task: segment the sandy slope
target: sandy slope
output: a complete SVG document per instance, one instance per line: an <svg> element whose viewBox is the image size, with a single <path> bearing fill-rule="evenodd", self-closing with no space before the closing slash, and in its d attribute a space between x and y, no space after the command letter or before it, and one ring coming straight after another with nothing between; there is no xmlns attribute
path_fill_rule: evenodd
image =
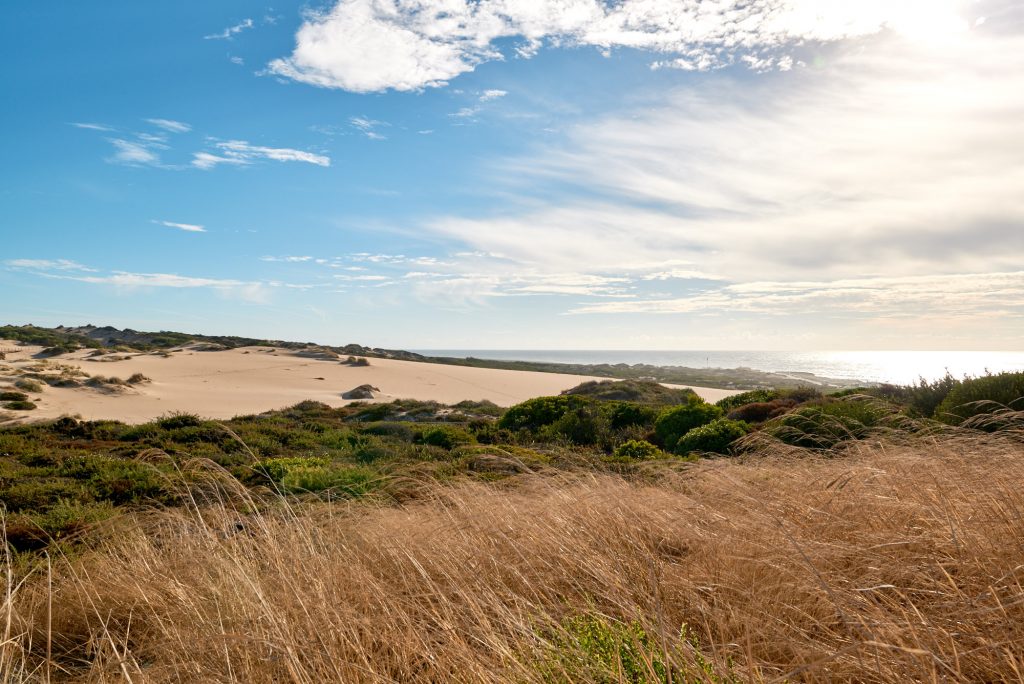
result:
<svg viewBox="0 0 1024 684"><path fill-rule="evenodd" d="M87 350L59 357L52 362L77 366L90 375L116 376L123 379L140 372L153 381L118 392L107 393L90 388L47 388L32 397L41 399L38 409L24 414L24 418L37 419L70 414L89 419L116 419L128 422L143 422L169 412L186 411L213 418L224 418L285 407L309 399L337 406L349 403L340 394L365 383L381 389L378 401L406 398L453 403L467 399L476 400L487 399L505 407L535 396L553 395L592 378L586 376L474 368L371 358L369 367L347 366L336 361L302 357L291 352L264 347L250 347L224 351L206 352L187 349L165 356L141 353L119 361L87 358ZM23 347L7 356L7 367L25 367L40 347ZM712 402L735 392L715 389L693 388L701 395ZM0 347L12 348L14 344L2 343Z"/></svg>

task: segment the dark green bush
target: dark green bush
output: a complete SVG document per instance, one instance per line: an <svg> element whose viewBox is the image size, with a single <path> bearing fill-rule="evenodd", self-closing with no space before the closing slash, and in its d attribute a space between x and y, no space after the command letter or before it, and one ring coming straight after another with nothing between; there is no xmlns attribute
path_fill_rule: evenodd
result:
<svg viewBox="0 0 1024 684"><path fill-rule="evenodd" d="M765 431L785 443L806 448L825 449L830 448L843 441L862 439L870 434L873 429L890 424L897 413L892 405L874 398L861 395L831 400L825 400L820 403L801 407L766 424Z"/></svg>
<svg viewBox="0 0 1024 684"><path fill-rule="evenodd" d="M595 403L587 403L570 409L555 421L542 429L539 434L549 439L564 439L576 445L589 446L610 442L610 434L608 418L601 406Z"/></svg>
<svg viewBox="0 0 1024 684"><path fill-rule="evenodd" d="M753 403L760 403L769 402L779 398L780 395L779 390L771 389L758 389L744 392L723 398L714 404L727 412L742 406Z"/></svg>
<svg viewBox="0 0 1024 684"><path fill-rule="evenodd" d="M171 430L188 427L197 427L203 424L204 421L197 415L183 412L176 412L164 417L159 418L156 422L159 427L165 430Z"/></svg>
<svg viewBox="0 0 1024 684"><path fill-rule="evenodd" d="M613 402L606 408L610 425L613 430L618 430L629 427L639 426L652 429L658 415L657 409L651 406L630 402Z"/></svg>
<svg viewBox="0 0 1024 684"><path fill-rule="evenodd" d="M14 391L4 391L0 393L0 401L24 401L28 400L28 395L22 392Z"/></svg>
<svg viewBox="0 0 1024 684"><path fill-rule="evenodd" d="M554 423L572 409L588 402L584 398L572 396L551 396L533 398L509 408L498 421L498 427L516 431L523 429L534 431Z"/></svg>
<svg viewBox="0 0 1024 684"><path fill-rule="evenodd" d="M3 404L3 407L10 410L33 410L37 407L33 402L27 401L11 401Z"/></svg>
<svg viewBox="0 0 1024 684"><path fill-rule="evenodd" d="M722 416L722 409L714 405L707 403L695 396L685 405L670 408L663 411L658 417L655 423L655 434L667 450L674 450L677 442L684 435L691 430L706 424Z"/></svg>
<svg viewBox="0 0 1024 684"><path fill-rule="evenodd" d="M946 423L957 425L969 420L968 425L988 430L998 429L1002 423L997 420L987 421L983 418L1002 412L1012 412L1024 410L1024 372L1005 372L965 380L950 390L948 394L935 411L935 418Z"/></svg>
<svg viewBox="0 0 1024 684"><path fill-rule="evenodd" d="M438 447L449 450L457 446L475 442L474 437L464 429L447 425L438 425L425 428L420 436L420 442L429 445Z"/></svg>
<svg viewBox="0 0 1024 684"><path fill-rule="evenodd" d="M731 444L749 432L749 427L746 423L725 418L720 418L689 431L676 443L675 452L680 455L688 455L693 452L706 452L724 454L730 453Z"/></svg>
<svg viewBox="0 0 1024 684"><path fill-rule="evenodd" d="M614 457L635 460L642 460L660 457L664 455L663 451L653 444L649 442L641 440L629 440L619 445L614 452Z"/></svg>

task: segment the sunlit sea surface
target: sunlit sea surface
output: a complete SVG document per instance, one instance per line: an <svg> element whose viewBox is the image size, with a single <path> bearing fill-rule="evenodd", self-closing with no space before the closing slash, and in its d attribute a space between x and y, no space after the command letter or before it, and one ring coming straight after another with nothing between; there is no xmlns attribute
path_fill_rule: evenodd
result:
<svg viewBox="0 0 1024 684"><path fill-rule="evenodd" d="M942 377L947 370L956 377L977 376L987 372L1024 371L1024 352L906 351L828 352L728 351L632 351L606 350L417 350L424 354L449 357L593 364L605 363L648 364L659 366L684 366L694 368L748 368L761 371L786 373L807 372L824 377L905 384L914 382L920 377L932 380Z"/></svg>

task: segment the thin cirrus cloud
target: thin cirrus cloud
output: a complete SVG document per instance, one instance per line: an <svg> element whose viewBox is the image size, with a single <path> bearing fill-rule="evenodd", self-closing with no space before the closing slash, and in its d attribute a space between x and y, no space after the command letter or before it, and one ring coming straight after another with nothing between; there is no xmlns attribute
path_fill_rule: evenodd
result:
<svg viewBox="0 0 1024 684"><path fill-rule="evenodd" d="M439 86L485 62L504 59L498 42L519 40L515 53L527 59L546 46L593 47L605 53L614 48L640 49L659 56L651 67L708 70L743 61L756 70L791 67L793 47L810 42L827 42L874 34L886 28L911 34L961 31L967 24L954 0L912 0L847 2L839 0L783 0L704 2L669 0L625 0L614 4L595 0L543 0L531 3L512 3L502 0L429 0L394 3L377 0L338 0L331 9L310 14L297 33L293 53L269 63L269 72L316 86L363 92L389 90L405 91Z"/></svg>
<svg viewBox="0 0 1024 684"><path fill-rule="evenodd" d="M152 222L156 224L186 232L202 233L207 232L204 226L196 224L183 223L161 220L153 220Z"/></svg>
<svg viewBox="0 0 1024 684"><path fill-rule="evenodd" d="M215 143L216 152L198 152L193 154L192 166L199 169L208 170L220 165L248 165L263 160L269 160L287 162L302 162L324 167L330 166L330 157L310 152L288 148L275 148L263 146L252 145L246 141L232 140Z"/></svg>
<svg viewBox="0 0 1024 684"><path fill-rule="evenodd" d="M168 119L158 118L145 119L149 123L171 133L185 133L191 131L192 129L191 125L183 122Z"/></svg>
<svg viewBox="0 0 1024 684"><path fill-rule="evenodd" d="M227 27L221 32L204 36L204 40L229 40L243 31L253 28L255 22L250 18L246 18L237 24Z"/></svg>

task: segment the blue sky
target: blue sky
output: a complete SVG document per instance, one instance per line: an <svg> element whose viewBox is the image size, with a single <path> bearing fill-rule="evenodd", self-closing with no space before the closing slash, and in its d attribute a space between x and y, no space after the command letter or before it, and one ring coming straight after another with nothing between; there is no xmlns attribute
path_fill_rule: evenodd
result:
<svg viewBox="0 0 1024 684"><path fill-rule="evenodd" d="M1024 14L1013 2L780 0L692 2L659 0L503 2L346 0L322 3L10 2L0 32L5 50L2 164L0 168L0 316L5 322L72 325L85 323L410 348L863 349L1019 349L1024 332Z"/></svg>

